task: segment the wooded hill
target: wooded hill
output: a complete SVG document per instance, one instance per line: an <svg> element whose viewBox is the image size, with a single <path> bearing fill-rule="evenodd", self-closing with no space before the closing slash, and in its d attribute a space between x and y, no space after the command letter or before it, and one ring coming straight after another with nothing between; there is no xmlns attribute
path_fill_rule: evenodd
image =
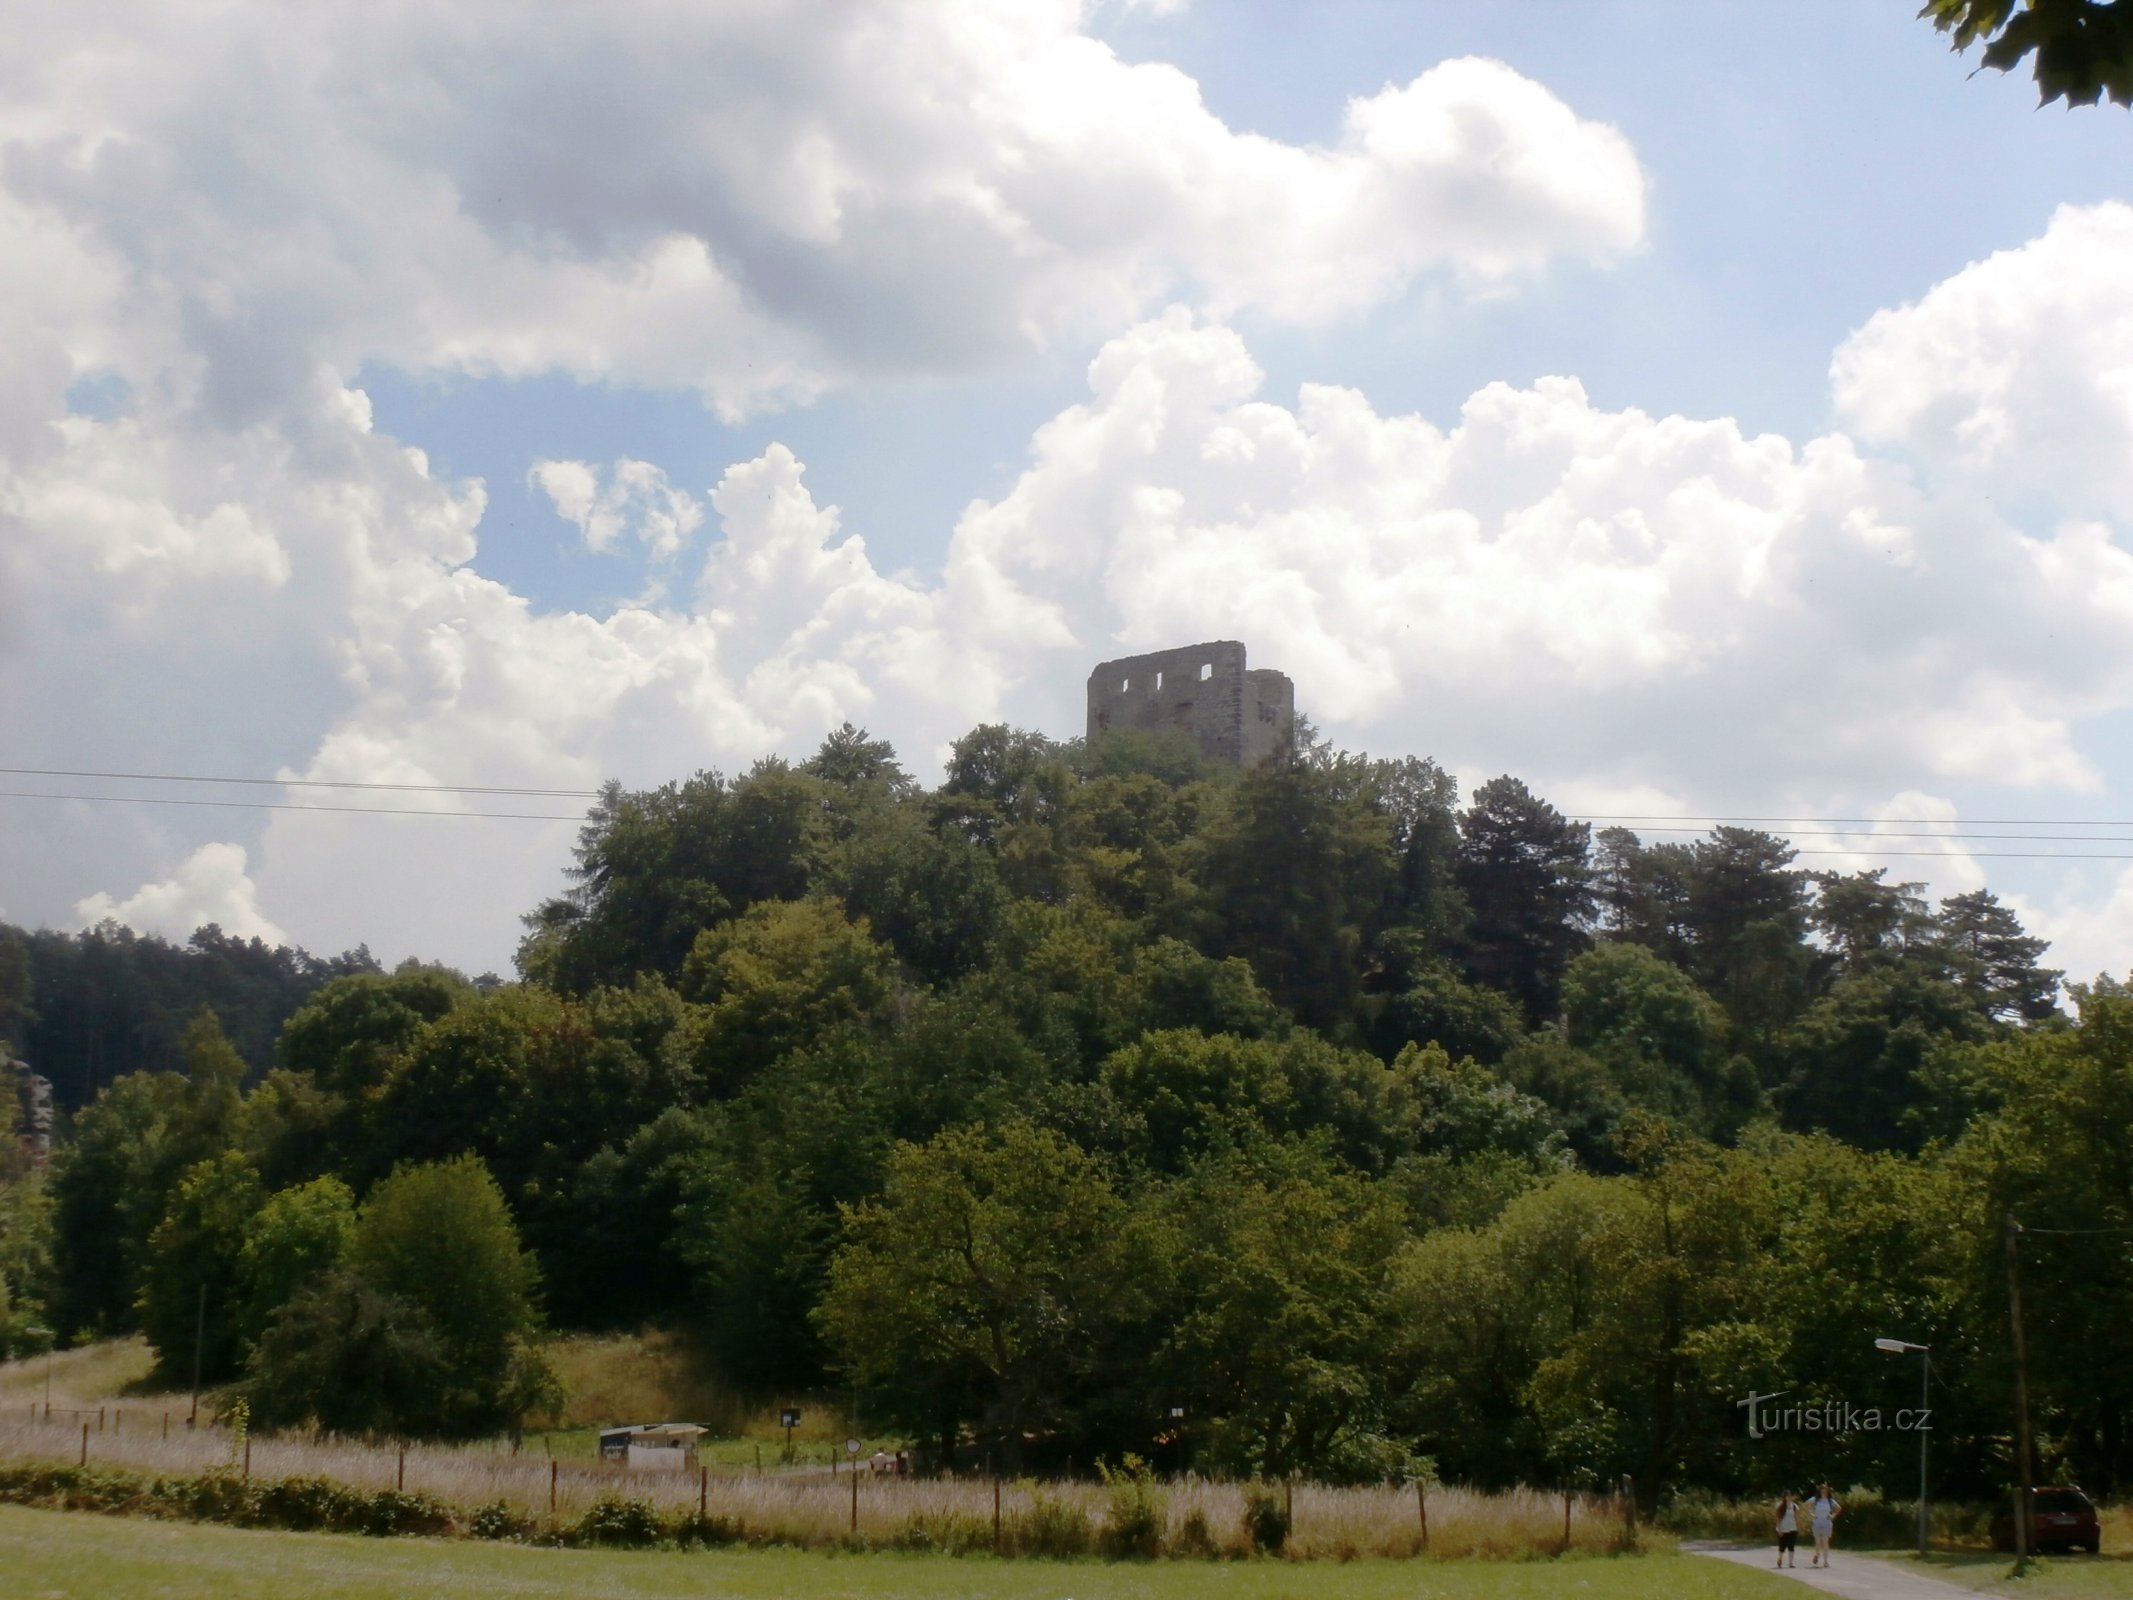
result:
<svg viewBox="0 0 2133 1600"><path fill-rule="evenodd" d="M602 795L580 837L569 890L527 916L518 983L482 988L434 967L330 976L287 1019L262 1077L203 1018L184 1041L185 1072L120 1078L75 1118L45 1187L17 1178L0 1273L70 1336L145 1325L173 1372L189 1371L200 1284L218 1307L203 1354L213 1378L247 1380L262 1417L395 1429L496 1427L542 1393L534 1331L673 1321L699 1331L730 1379L765 1394L835 1389L945 1461L1040 1469L1134 1452L1167 1466L1369 1479L1427 1470L1485 1485L1634 1473L1646 1499L1675 1484L1758 1490L1811 1477L1903 1484L1916 1459L1910 1433L1746 1437L1740 1398L1784 1389L1892 1413L1916 1394L1916 1366L1875 1352L1877 1335L1934 1346L1943 1492L1985 1492L2006 1477L2011 1414L2001 1217L2038 1227L2133 1228L2133 997L2108 980L2077 990L2079 1022L2060 1014L2042 948L1988 892L1931 904L1880 874L1812 875L1778 838L1730 827L1688 844L1588 832L1508 777L1461 797L1430 761L1372 761L1316 742L1242 775L1153 736L1068 744L988 726L959 742L938 789L915 786L886 746L847 726L804 763ZM2047 1466L2106 1491L2133 1478L2133 1375L2115 1358L2133 1311L2126 1235L2037 1235L2027 1244L2034 1398ZM469 1318L469 1281L496 1314Z"/></svg>

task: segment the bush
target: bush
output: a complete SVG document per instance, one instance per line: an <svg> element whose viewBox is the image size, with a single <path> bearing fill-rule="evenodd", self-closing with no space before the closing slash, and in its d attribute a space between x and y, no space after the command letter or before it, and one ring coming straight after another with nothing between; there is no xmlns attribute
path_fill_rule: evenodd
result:
<svg viewBox="0 0 2133 1600"><path fill-rule="evenodd" d="M675 1542L684 1548L700 1546L715 1547L737 1544L745 1539L745 1530L739 1518L735 1517L691 1512L678 1523L675 1530Z"/></svg>
<svg viewBox="0 0 2133 1600"><path fill-rule="evenodd" d="M1013 1547L1021 1554L1040 1557L1063 1558L1087 1554L1090 1547L1090 1529L1086 1516L1079 1508L1040 1489L1033 1489L1029 1506L1013 1520Z"/></svg>
<svg viewBox="0 0 2133 1600"><path fill-rule="evenodd" d="M1117 1470L1099 1462L1099 1474L1107 1490L1106 1518L1100 1542L1103 1554L1114 1559L1152 1559L1160 1554L1167 1522L1167 1502L1146 1462L1129 1453Z"/></svg>
<svg viewBox="0 0 2133 1600"><path fill-rule="evenodd" d="M658 1544L666 1538L666 1531L654 1507L647 1501L624 1498L611 1493L602 1495L584 1515L574 1530L575 1542L592 1546L640 1547Z"/></svg>
<svg viewBox="0 0 2133 1600"><path fill-rule="evenodd" d="M1264 1555L1277 1555L1284 1551L1289 1534L1289 1518L1283 1498L1266 1485L1255 1484L1246 1489L1243 1532L1253 1548Z"/></svg>
<svg viewBox="0 0 2133 1600"><path fill-rule="evenodd" d="M246 1509L247 1519L267 1526L297 1531L343 1531L363 1527L368 1519L370 1496L329 1479L298 1476L264 1484L256 1491Z"/></svg>
<svg viewBox="0 0 2133 1600"><path fill-rule="evenodd" d="M252 1485L231 1473L216 1471L195 1477L160 1481L156 1487L184 1516L196 1521L240 1523L257 1521L252 1514L255 1496Z"/></svg>
<svg viewBox="0 0 2133 1600"><path fill-rule="evenodd" d="M498 1501L479 1506L472 1514L468 1523L468 1532L472 1537L489 1540L509 1540L526 1538L534 1531L533 1522L517 1513L506 1502Z"/></svg>
<svg viewBox="0 0 2133 1600"><path fill-rule="evenodd" d="M107 1468L36 1464L0 1468L0 1502L36 1505L51 1504L58 1508L107 1512L135 1509L150 1492L150 1486L136 1474Z"/></svg>
<svg viewBox="0 0 2133 1600"><path fill-rule="evenodd" d="M894 1548L907 1551L964 1555L991 1549L993 1542L992 1528L989 1519L973 1514L949 1511L936 1513L915 1513L894 1531L890 1542Z"/></svg>
<svg viewBox="0 0 2133 1600"><path fill-rule="evenodd" d="M1196 1506L1184 1518L1178 1534L1172 1544L1173 1552L1179 1555L1207 1558L1218 1556L1219 1551L1204 1511Z"/></svg>
<svg viewBox="0 0 2133 1600"><path fill-rule="evenodd" d="M455 1531L450 1507L426 1495L394 1490L381 1490L370 1496L363 1510L360 1531L376 1536L415 1535L440 1535Z"/></svg>

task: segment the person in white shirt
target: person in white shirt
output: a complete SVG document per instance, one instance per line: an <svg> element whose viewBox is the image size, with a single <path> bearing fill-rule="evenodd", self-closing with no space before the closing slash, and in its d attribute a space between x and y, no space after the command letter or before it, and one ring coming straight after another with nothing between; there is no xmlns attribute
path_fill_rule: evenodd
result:
<svg viewBox="0 0 2133 1600"><path fill-rule="evenodd" d="M1816 1497L1809 1502L1808 1508L1815 1549L1811 1566L1829 1567L1830 1562L1830 1543L1836 1518L1841 1514L1842 1506L1834 1497L1831 1485L1823 1482L1819 1487Z"/></svg>
<svg viewBox="0 0 2133 1600"><path fill-rule="evenodd" d="M1776 1566L1786 1567L1794 1564L1793 1560L1799 1528L1799 1502L1789 1490L1784 1492L1776 1509L1776 1530L1778 1551Z"/></svg>

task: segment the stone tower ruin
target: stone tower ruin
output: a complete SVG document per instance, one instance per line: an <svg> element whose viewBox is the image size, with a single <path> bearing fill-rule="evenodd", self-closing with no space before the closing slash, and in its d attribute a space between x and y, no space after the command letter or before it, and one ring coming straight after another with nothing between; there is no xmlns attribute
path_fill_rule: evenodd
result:
<svg viewBox="0 0 2133 1600"><path fill-rule="evenodd" d="M1271 669L1247 670L1245 646L1241 642L1224 640L1106 661L1095 667L1087 682L1087 733L1091 740L1106 729L1176 730L1190 735L1204 756L1238 765L1255 766L1271 758L1287 740L1294 717L1294 686L1285 674Z"/></svg>

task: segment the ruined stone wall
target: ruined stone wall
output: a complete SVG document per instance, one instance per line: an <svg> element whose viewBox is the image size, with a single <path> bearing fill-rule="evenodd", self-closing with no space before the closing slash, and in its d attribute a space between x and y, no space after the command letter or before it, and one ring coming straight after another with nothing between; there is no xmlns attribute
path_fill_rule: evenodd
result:
<svg viewBox="0 0 2133 1600"><path fill-rule="evenodd" d="M1247 671L1245 645L1236 641L1220 640L1099 663L1087 682L1087 735L1092 739L1107 729L1175 730L1190 735L1203 755L1234 764L1251 764L1266 758L1285 740L1293 715L1293 689L1285 675L1269 670Z"/></svg>
<svg viewBox="0 0 2133 1600"><path fill-rule="evenodd" d="M1288 676L1274 669L1253 669L1246 674L1246 703L1243 744L1244 761L1247 766L1257 766L1271 759L1287 743L1294 721L1294 686Z"/></svg>

